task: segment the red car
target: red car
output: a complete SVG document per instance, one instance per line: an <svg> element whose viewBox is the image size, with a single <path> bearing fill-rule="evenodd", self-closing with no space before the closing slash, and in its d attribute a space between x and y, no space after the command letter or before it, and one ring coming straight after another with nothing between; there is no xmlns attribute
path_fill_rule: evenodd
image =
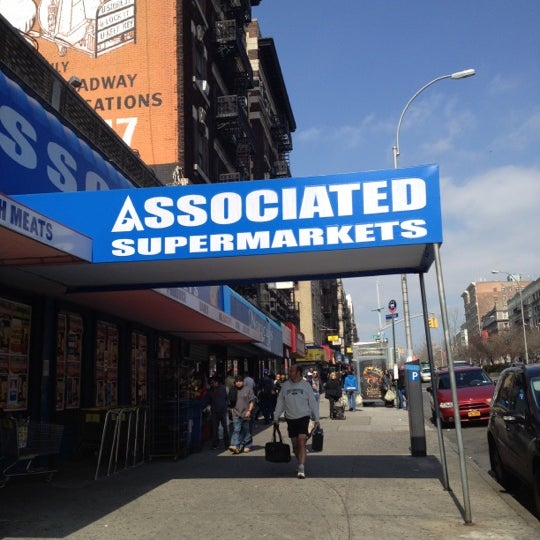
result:
<svg viewBox="0 0 540 540"><path fill-rule="evenodd" d="M460 418L462 423L476 421L488 421L490 414L490 407L495 387L494 383L489 376L481 367L470 365L460 364L454 366L457 393ZM435 375L435 386L437 393L437 401L442 425L454 424L454 409L448 368L440 368ZM427 390L430 394L430 400L433 420L436 421L436 416L432 390L430 386Z"/></svg>

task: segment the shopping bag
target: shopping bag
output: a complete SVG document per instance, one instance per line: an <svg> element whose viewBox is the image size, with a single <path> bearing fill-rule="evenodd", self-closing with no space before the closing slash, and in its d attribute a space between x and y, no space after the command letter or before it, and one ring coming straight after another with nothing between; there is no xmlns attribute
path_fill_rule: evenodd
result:
<svg viewBox="0 0 540 540"><path fill-rule="evenodd" d="M323 429L319 427L314 429L311 434L312 438L312 443L311 448L313 452L319 452L323 450L324 434Z"/></svg>
<svg viewBox="0 0 540 540"><path fill-rule="evenodd" d="M357 393L355 397L355 403L356 407L362 407L363 405L363 399L361 394L359 393Z"/></svg>
<svg viewBox="0 0 540 540"><path fill-rule="evenodd" d="M283 443L281 434L278 426L274 426L272 440L265 444L265 459L270 462L289 462L291 459L291 454L290 445Z"/></svg>
<svg viewBox="0 0 540 540"><path fill-rule="evenodd" d="M388 402L394 401L396 396L395 392L393 390L389 389L390 390L387 390L384 396L384 400Z"/></svg>

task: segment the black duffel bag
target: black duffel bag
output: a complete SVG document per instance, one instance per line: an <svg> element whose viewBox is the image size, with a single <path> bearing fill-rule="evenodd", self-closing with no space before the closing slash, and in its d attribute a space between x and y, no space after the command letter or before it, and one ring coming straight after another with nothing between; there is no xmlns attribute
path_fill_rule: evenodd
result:
<svg viewBox="0 0 540 540"><path fill-rule="evenodd" d="M312 451L317 452L319 452L323 450L324 435L323 429L319 427L314 429L313 429L310 436L312 436Z"/></svg>
<svg viewBox="0 0 540 540"><path fill-rule="evenodd" d="M270 462L290 462L291 458L291 450L289 444L283 443L281 434L278 426L274 425L272 440L265 445L265 459Z"/></svg>

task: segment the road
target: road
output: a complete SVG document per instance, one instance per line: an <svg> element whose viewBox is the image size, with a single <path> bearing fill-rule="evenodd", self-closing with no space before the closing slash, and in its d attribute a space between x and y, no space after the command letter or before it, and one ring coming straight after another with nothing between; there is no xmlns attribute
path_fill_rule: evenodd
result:
<svg viewBox="0 0 540 540"><path fill-rule="evenodd" d="M481 470L491 475L490 471L489 452L487 440L487 424L483 422L478 424L462 424L462 435L464 452L467 463L470 459L475 462ZM512 494L515 499L530 512L534 513L532 506L532 495L524 486L518 485ZM428 385L424 383L423 388L423 395L424 415L426 423L432 425L429 395L425 390ZM443 429L444 438L457 447L457 439L455 429L451 428Z"/></svg>

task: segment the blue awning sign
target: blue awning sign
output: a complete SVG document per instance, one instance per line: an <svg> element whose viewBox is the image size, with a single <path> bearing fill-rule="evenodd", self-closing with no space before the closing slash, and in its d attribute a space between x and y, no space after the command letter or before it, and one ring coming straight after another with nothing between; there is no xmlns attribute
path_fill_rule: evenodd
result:
<svg viewBox="0 0 540 540"><path fill-rule="evenodd" d="M230 183L163 187L132 190L113 190L105 192L65 193L23 196L21 201L94 238L94 262L150 261L299 253L399 246L442 242L438 166L430 165L406 169L397 169L330 176Z"/></svg>

